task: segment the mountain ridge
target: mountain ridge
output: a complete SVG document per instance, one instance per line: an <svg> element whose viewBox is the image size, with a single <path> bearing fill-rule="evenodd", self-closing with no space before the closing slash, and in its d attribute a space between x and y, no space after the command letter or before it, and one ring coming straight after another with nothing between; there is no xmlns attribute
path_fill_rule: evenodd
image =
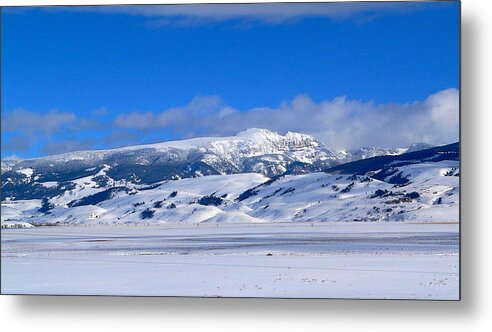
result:
<svg viewBox="0 0 492 332"><path fill-rule="evenodd" d="M371 156L403 153L406 149L363 148L359 151L354 150L348 154L328 148L312 135L293 132L288 132L284 135L265 129L251 128L232 136L222 137L204 137L142 145L131 146L114 149L78 151L38 158L2 162L2 201L6 199L38 199L57 196L73 187L74 180L86 177L95 178L98 185L104 186L113 183L149 185L162 181L213 175L256 173L269 177L274 177L283 174L303 174L325 170L338 165Z"/></svg>
<svg viewBox="0 0 492 332"><path fill-rule="evenodd" d="M256 138L260 135L288 139L292 142L310 141L315 142L319 146L324 147L335 153L341 158L347 160L363 159L387 154L394 155L406 153L425 149L433 147L433 145L421 142L412 144L406 148L388 148L372 146L364 146L347 150L337 150L326 147L323 143L319 142L314 136L307 134L289 131L283 136L271 130L260 128L250 128L239 132L233 136L204 136L172 140L154 143L132 145L107 149L78 150L51 155L29 158L2 159L2 166L10 166L25 162L48 161L52 161L63 160L64 162L72 160L83 159L83 155L93 154L103 156L107 154L152 149L159 150L174 149L188 149L202 147L209 143L225 141L239 141L245 138L249 138L261 144Z"/></svg>

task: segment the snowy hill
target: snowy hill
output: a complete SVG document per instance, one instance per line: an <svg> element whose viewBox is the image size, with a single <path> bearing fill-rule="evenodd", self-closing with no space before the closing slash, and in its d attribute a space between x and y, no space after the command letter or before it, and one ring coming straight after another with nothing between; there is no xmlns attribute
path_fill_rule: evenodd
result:
<svg viewBox="0 0 492 332"><path fill-rule="evenodd" d="M57 224L152 224L175 222L197 223L206 222L279 222L296 221L307 222L330 221L393 221L412 220L428 222L437 221L457 221L459 205L459 143L403 154L381 156L334 166L323 172L308 169L322 157L336 156L309 136L298 134L281 135L253 130L222 140L201 139L181 142L181 148L210 150L216 149L231 158L230 162L241 160L241 169L249 172L222 172L231 174L212 174L171 180L165 179L149 183L131 178L115 178L111 172L116 166L104 165L83 173L66 171L62 182L39 172L35 165L28 167L24 164L4 174L16 173L22 181L16 186L25 189L28 195L33 182L53 195L23 199L5 199L2 203L2 225L13 225L25 223L34 225ZM285 171L271 174L253 166L270 160L266 156L276 155L275 163L270 164L284 167ZM126 148L118 151L102 152L109 155L141 150L141 148ZM295 164L304 167L290 173L288 168ZM227 155L224 145L235 152ZM289 158L289 163L274 164ZM169 151L160 145L156 150ZM3 188L10 182L2 179ZM95 152L92 157L101 157ZM214 160L222 167L219 159ZM258 147L259 142L266 144Z"/></svg>
<svg viewBox="0 0 492 332"><path fill-rule="evenodd" d="M427 162L436 162L446 160L459 161L459 143L455 143L447 145L441 146L410 152L398 155L389 155L365 159L339 165L333 167L327 170L329 172L334 172L346 174L358 174L360 175L370 173L382 179L390 175L395 176L398 172L396 166L401 166L411 164Z"/></svg>

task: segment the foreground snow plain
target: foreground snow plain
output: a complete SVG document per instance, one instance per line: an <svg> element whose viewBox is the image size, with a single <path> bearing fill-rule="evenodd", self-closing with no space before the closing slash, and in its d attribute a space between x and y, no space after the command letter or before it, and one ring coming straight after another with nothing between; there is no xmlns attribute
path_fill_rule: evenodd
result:
<svg viewBox="0 0 492 332"><path fill-rule="evenodd" d="M441 300L455 300L459 298L459 224L453 223L342 222L338 223L217 224L171 224L156 226L79 226L39 227L27 229L2 229L1 289L3 294L65 294L98 295L174 296L326 298L436 299Z"/></svg>

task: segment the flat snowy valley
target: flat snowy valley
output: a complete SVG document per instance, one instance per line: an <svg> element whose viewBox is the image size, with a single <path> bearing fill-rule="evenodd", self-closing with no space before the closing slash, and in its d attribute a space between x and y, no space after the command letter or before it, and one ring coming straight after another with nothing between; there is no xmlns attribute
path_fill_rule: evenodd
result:
<svg viewBox="0 0 492 332"><path fill-rule="evenodd" d="M343 222L337 223L216 224L171 224L156 226L67 226L12 229L2 229L2 294L54 294L172 296L336 298L367 298L455 300L459 298L459 223Z"/></svg>

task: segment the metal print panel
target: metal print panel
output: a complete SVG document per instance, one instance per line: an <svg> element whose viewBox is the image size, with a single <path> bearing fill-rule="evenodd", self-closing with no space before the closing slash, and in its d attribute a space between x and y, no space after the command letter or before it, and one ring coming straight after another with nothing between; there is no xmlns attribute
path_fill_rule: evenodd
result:
<svg viewBox="0 0 492 332"><path fill-rule="evenodd" d="M460 234L459 67L460 3L453 1L430 2L367 2L333 3L46 7L2 7L1 293L4 294L237 297L456 300L460 299Z"/></svg>

